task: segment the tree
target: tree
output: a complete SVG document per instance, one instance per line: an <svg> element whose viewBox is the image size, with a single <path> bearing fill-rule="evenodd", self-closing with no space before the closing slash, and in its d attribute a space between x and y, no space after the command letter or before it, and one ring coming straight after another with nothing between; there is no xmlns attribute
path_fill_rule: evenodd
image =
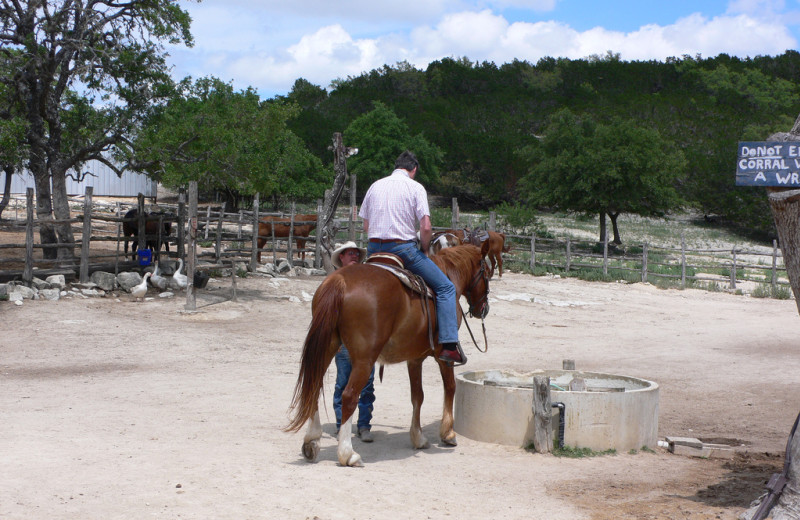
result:
<svg viewBox="0 0 800 520"><path fill-rule="evenodd" d="M101 160L121 173L121 168L109 161L108 153L121 142L149 108L160 101L166 85L171 83L162 42L192 44L189 15L179 7L177 0L135 0L120 3L107 0L0 0L0 69L14 72L0 78L19 107L26 124L25 140L29 150L28 166L35 180L40 236L42 244L69 243L74 241L69 223L52 224L51 219L69 219L70 213L66 190L66 175L71 170L78 171L84 162L91 159ZM72 246L45 250L45 257L59 259L62 264L72 264L74 259ZM75 123L91 123L87 126L76 127ZM64 117L70 110L74 118Z"/></svg>
<svg viewBox="0 0 800 520"><path fill-rule="evenodd" d="M637 126L630 121L615 119L605 125L599 125L590 118L577 116L566 108L554 114L542 140L522 151L531 165L530 171L522 181L523 190L531 202L537 204L588 215L600 214L600 241L605 238L605 214L611 218L615 243L620 245L621 241L616 218L622 213L632 213L644 216L659 216L679 206L680 202L675 186L685 167L682 152L661 137L657 131Z"/></svg>
<svg viewBox="0 0 800 520"><path fill-rule="evenodd" d="M0 217L9 203L11 183L13 175L18 172L23 163L26 150L24 142L26 130L25 121L20 117L18 105L12 100L7 87L0 82L0 169L4 174L4 179L2 191L2 199L0 199Z"/></svg>
<svg viewBox="0 0 800 520"><path fill-rule="evenodd" d="M329 182L329 176L325 175L321 162L306 149L304 143L287 128L287 121L296 111L295 105L279 102L263 103L252 87L236 93L231 85L213 77L200 79L193 83L188 79L181 82L175 96L149 118L137 136L134 145L141 168L170 188L196 181L202 190L224 192L232 208L237 207L241 195L259 194L276 202L278 197L301 198L315 198L321 196Z"/></svg>
<svg viewBox="0 0 800 520"><path fill-rule="evenodd" d="M410 150L417 156L420 165L416 180L427 185L434 185L438 182L439 174L438 167L443 157L441 150L430 142L421 134L412 135L408 127L391 109L381 102L375 101L373 110L353 120L344 133L344 139L348 146L358 148L358 154L348 159L348 170L359 177L358 190L362 196L374 181L387 175L393 168L396 158L405 150Z"/></svg>

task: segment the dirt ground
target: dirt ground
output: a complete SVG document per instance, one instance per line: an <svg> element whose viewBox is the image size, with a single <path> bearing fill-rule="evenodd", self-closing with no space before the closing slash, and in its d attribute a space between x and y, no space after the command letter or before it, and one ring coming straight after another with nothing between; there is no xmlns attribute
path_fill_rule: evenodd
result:
<svg viewBox="0 0 800 520"><path fill-rule="evenodd" d="M695 437L736 446L735 460L703 459L673 455L662 449L576 459L530 453L523 448L481 443L460 435L458 447L443 447L437 443L443 397L438 372L431 360L425 364L422 425L432 445L428 450L412 450L408 433L412 413L405 366L387 366L383 383L377 383L372 445L353 441L366 466L346 469L337 465L331 398L336 369L326 375L322 447L318 463L306 463L301 454L302 434L284 434L303 341L310 318L310 299L322 277L298 277L278 281L256 276L238 280L238 302L229 302L230 279L213 280L199 295L197 312L184 311L185 295L160 299L153 288L144 302L134 302L128 293L99 298L0 304L0 519L262 518L303 519L465 518L522 519L733 519L759 495L771 473L779 471L789 431L800 406L799 317L794 302L692 290L663 290L644 284L599 283L508 273L492 282L491 310L487 320L489 353L478 353L462 326L461 339L471 360L457 371L500 368L520 371L561 368L563 358L573 358L578 369L627 375L655 381L660 385L659 435Z"/></svg>

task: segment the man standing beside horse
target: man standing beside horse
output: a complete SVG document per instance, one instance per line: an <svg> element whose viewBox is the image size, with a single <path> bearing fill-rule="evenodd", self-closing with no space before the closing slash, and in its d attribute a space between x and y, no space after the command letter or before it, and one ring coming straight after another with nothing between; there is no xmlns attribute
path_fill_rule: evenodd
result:
<svg viewBox="0 0 800 520"><path fill-rule="evenodd" d="M443 347L438 358L455 366L463 365L467 360L460 346L458 338L458 317L456 311L456 292L453 284L437 265L427 257L432 233L432 227L426 189L414 179L420 165L416 157L411 151L405 151L396 159L394 171L388 176L373 183L368 190L359 213L363 221L364 230L369 238L368 253L386 252L395 254L402 259L407 269L421 277L436 292L436 311L438 326L438 338ZM416 227L419 223L419 247L417 242Z"/></svg>
<svg viewBox="0 0 800 520"><path fill-rule="evenodd" d="M351 374L352 368L350 357L345 345L341 345L334 358L337 370L337 374L333 396L333 406L336 419L336 433L338 437L342 416L342 394ZM358 404L359 415L357 426L358 437L364 442L373 442L370 423L372 418L373 404L375 400L374 377L374 366L366 384L359 395ZM331 261L337 269L358 263L362 263L366 258L367 251L349 240L337 248L332 254Z"/></svg>

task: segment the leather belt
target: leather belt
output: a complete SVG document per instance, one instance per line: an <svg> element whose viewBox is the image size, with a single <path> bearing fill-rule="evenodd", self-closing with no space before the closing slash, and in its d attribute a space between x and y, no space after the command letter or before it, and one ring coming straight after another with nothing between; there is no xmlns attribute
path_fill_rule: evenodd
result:
<svg viewBox="0 0 800 520"><path fill-rule="evenodd" d="M370 237L369 242L376 243L382 243L380 244L389 243L407 243L412 242L411 240L389 239L371 238Z"/></svg>

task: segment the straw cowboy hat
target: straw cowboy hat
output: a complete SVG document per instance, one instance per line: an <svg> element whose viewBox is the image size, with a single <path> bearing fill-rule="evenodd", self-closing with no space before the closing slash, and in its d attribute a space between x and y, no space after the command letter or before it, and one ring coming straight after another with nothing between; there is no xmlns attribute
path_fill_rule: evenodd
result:
<svg viewBox="0 0 800 520"><path fill-rule="evenodd" d="M332 255L331 260L334 266L338 268L342 268L342 264L340 256L345 250L350 248L358 250L359 254L359 258L358 262L363 262L366 256L367 252L365 248L359 248L357 244L353 241L349 241L342 244L335 249Z"/></svg>

